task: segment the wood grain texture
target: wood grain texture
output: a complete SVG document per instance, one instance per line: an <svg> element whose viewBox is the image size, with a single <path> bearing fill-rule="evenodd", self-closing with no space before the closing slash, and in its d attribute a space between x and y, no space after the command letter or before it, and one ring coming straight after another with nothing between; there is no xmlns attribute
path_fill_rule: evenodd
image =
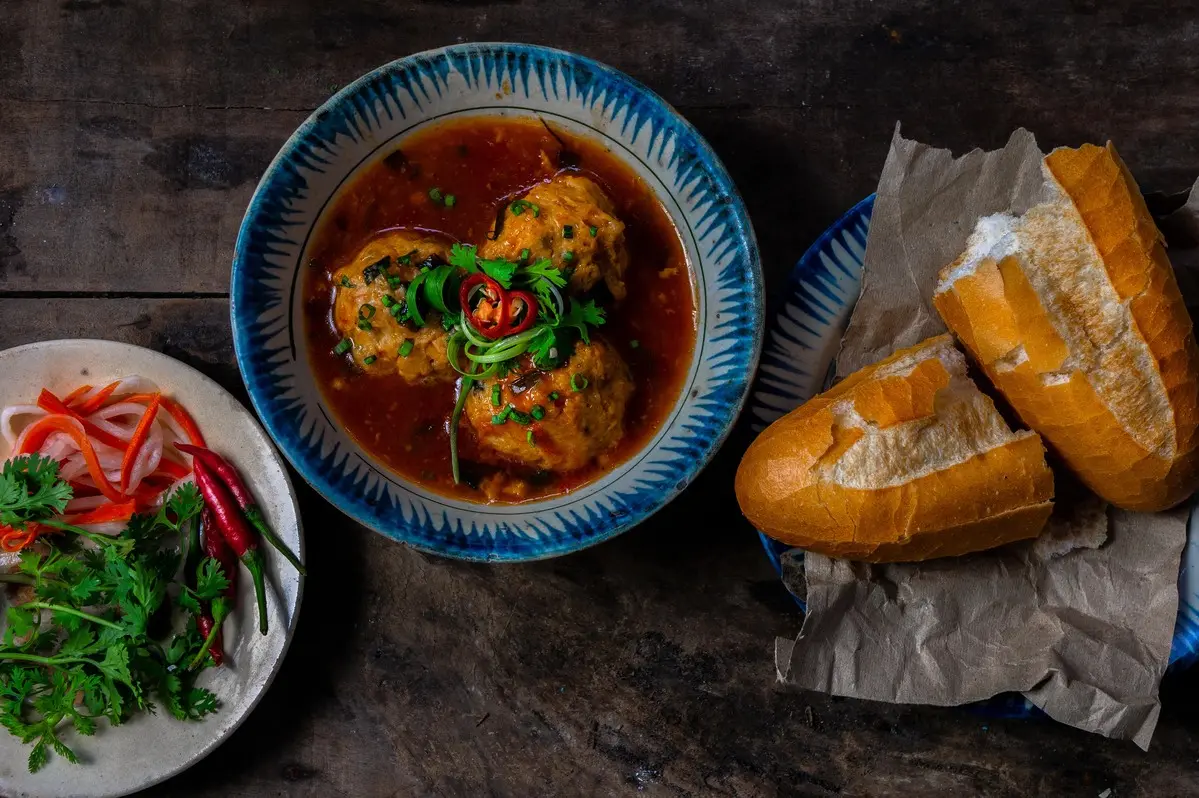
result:
<svg viewBox="0 0 1199 798"><path fill-rule="evenodd" d="M1015 2L940 3L893 0L728 1L717 6L677 0L518 2L217 2L213 0L4 0L0 10L0 348L57 337L104 337L150 346L197 366L245 399L233 358L225 292L236 229L259 174L295 126L333 91L372 67L409 52L464 40L524 40L576 50L626 70L680 108L712 142L742 190L762 244L768 283L776 286L815 235L874 186L896 120L908 134L958 149L1002 144L1013 126L1028 125L1046 146L1112 137L1147 188L1178 190L1198 174L1199 34L1194 3L1045 0L1033 12ZM1164 686L1165 713L1150 753L1048 723L988 720L961 709L911 708L834 699L782 689L773 683L772 640L797 629L800 617L767 565L732 496L732 472L748 438L740 431L686 494L645 525L612 542L564 559L524 566L484 567L442 561L396 546L350 522L301 485L312 567L297 637L280 679L241 731L208 760L149 796L529 796L642 794L649 796L1099 796L1199 795L1199 676L1171 677Z"/></svg>

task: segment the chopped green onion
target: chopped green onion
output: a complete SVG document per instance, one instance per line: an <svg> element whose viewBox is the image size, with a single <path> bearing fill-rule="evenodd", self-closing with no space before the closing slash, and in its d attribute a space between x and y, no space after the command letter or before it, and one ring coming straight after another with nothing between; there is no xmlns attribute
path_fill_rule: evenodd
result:
<svg viewBox="0 0 1199 798"><path fill-rule="evenodd" d="M516 200L510 204L510 211L515 216L519 216L523 214L527 207L531 204L524 200Z"/></svg>
<svg viewBox="0 0 1199 798"><path fill-rule="evenodd" d="M388 285L392 290L396 290L403 285L403 281L401 277L395 276L389 276L387 279Z"/></svg>
<svg viewBox="0 0 1199 798"><path fill-rule="evenodd" d="M630 341L630 346L632 349L636 349L640 347L640 343L638 339L634 339Z"/></svg>
<svg viewBox="0 0 1199 798"><path fill-rule="evenodd" d="M524 261L528 261L531 254L529 248L523 248L520 253L520 260Z"/></svg>
<svg viewBox="0 0 1199 798"><path fill-rule="evenodd" d="M492 386L491 395L491 402L493 406L498 407L502 406L502 390L500 385L496 384Z"/></svg>
<svg viewBox="0 0 1199 798"><path fill-rule="evenodd" d="M343 338L334 348L334 353L340 356L345 354L350 351L353 345L351 339L347 338Z"/></svg>
<svg viewBox="0 0 1199 798"><path fill-rule="evenodd" d="M563 228L563 239L572 239L574 236L573 226L569 225L565 225Z"/></svg>
<svg viewBox="0 0 1199 798"><path fill-rule="evenodd" d="M390 309L399 303L392 296L388 294L384 294L381 299L381 302L385 309Z"/></svg>
<svg viewBox="0 0 1199 798"><path fill-rule="evenodd" d="M568 263L572 261L574 257L574 253L571 251L567 251L562 254L562 260Z"/></svg>
<svg viewBox="0 0 1199 798"><path fill-rule="evenodd" d="M352 283L348 277L342 275L340 282L341 286L347 288L352 287Z"/></svg>
<svg viewBox="0 0 1199 798"><path fill-rule="evenodd" d="M540 209L538 205L530 203L530 204L534 218L538 218L540 214Z"/></svg>
<svg viewBox="0 0 1199 798"><path fill-rule="evenodd" d="M534 420L543 420L546 414L545 408L541 405L535 405L531 410L531 415Z"/></svg>
<svg viewBox="0 0 1199 798"><path fill-rule="evenodd" d="M413 250L405 255L398 258L398 262L403 265L407 265L410 263L412 255L417 254L417 250Z"/></svg>
<svg viewBox="0 0 1199 798"><path fill-rule="evenodd" d="M368 319L360 318L357 323L358 329L366 331L371 331L373 328L371 323Z"/></svg>
<svg viewBox="0 0 1199 798"><path fill-rule="evenodd" d="M434 187L428 190L428 197L434 202L439 204L443 202L443 195L439 187Z"/></svg>
<svg viewBox="0 0 1199 798"><path fill-rule="evenodd" d="M450 208L454 207L456 203L456 199L455 195L451 194L447 194L445 197L444 202L445 207Z"/></svg>
<svg viewBox="0 0 1199 798"><path fill-rule="evenodd" d="M561 395L556 391L552 391L548 397L551 401L557 401Z"/></svg>
<svg viewBox="0 0 1199 798"><path fill-rule="evenodd" d="M465 402L474 382L472 378L467 376L463 378L451 417L449 434L451 453L452 476L456 485L460 482L460 474L457 441L459 422ZM451 363L455 362L452 358Z"/></svg>
<svg viewBox="0 0 1199 798"><path fill-rule="evenodd" d="M507 405L500 413L493 415L491 420L493 425L500 425L504 424L512 413L513 409L512 405Z"/></svg>
<svg viewBox="0 0 1199 798"><path fill-rule="evenodd" d="M530 446L536 446L533 430L529 429L527 432L526 438Z"/></svg>
<svg viewBox="0 0 1199 798"><path fill-rule="evenodd" d="M410 316L414 323L419 327L425 326L425 321L419 307L420 288L427 278L429 272L420 272L412 281L409 285L406 296Z"/></svg>
<svg viewBox="0 0 1199 798"><path fill-rule="evenodd" d="M595 226L589 226L589 232L591 237L596 237L598 233L598 228Z"/></svg>
<svg viewBox="0 0 1199 798"><path fill-rule="evenodd" d="M368 303L365 303L360 306L359 317L363 319L370 319L374 317L376 310L372 304Z"/></svg>
<svg viewBox="0 0 1199 798"><path fill-rule="evenodd" d="M589 384L589 381L587 377L579 374L572 374L570 384L573 391L580 392L587 388Z"/></svg>
<svg viewBox="0 0 1199 798"><path fill-rule="evenodd" d="M364 358L363 363L368 366L372 365L376 362L377 358L375 355L371 355Z"/></svg>
<svg viewBox="0 0 1199 798"><path fill-rule="evenodd" d="M529 414L516 410L514 406L508 405L507 409L510 418L522 426L526 426L530 424L532 420L531 416Z"/></svg>
<svg viewBox="0 0 1199 798"><path fill-rule="evenodd" d="M401 345L398 351L398 355L403 358L407 358L412 353L414 346L412 339L406 339Z"/></svg>
<svg viewBox="0 0 1199 798"><path fill-rule="evenodd" d="M389 312L398 322L405 311L405 303L397 302L391 306Z"/></svg>

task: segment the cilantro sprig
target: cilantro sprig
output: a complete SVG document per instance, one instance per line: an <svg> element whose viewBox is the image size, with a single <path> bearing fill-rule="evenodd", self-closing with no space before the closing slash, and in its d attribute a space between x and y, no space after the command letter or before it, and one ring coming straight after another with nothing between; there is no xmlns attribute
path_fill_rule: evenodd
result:
<svg viewBox="0 0 1199 798"><path fill-rule="evenodd" d="M53 753L74 764L80 758L63 737L70 730L83 737L94 735L100 719L119 726L139 711L154 711L158 705L180 720L197 720L219 709L218 697L195 684L196 674L186 666L207 653L191 616L178 633L156 631L156 620L169 606L170 587L176 582L182 557L177 541L187 525L195 523L204 503L191 484L176 490L157 514L132 518L124 532L114 537L94 535L55 520L71 497L71 488L58 477L57 463L33 456L15 457L0 470L0 522L10 525L36 522L65 531L65 535L43 536L44 546L23 551L14 574L0 574L0 580L32 587L32 599L7 607L0 639L0 725L30 748L27 766L32 773L44 767ZM185 613L194 613L191 602L210 601L215 610L228 583L216 560L204 560L194 589L183 589L177 602Z"/></svg>

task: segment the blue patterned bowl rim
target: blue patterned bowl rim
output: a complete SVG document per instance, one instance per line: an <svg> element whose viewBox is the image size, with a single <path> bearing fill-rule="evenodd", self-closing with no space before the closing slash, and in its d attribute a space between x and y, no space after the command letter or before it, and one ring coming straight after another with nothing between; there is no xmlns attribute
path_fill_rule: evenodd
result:
<svg viewBox="0 0 1199 798"><path fill-rule="evenodd" d="M372 71L338 92L301 125L275 157L256 189L239 232L231 276L231 316L237 361L252 402L272 438L304 479L341 510L376 531L421 550L467 560L518 561L557 556L600 543L636 525L678 495L719 449L744 404L761 350L764 311L760 259L752 227L739 194L721 162L699 133L654 92L618 71L576 54L525 44L481 43L450 46L405 57ZM648 447L607 476L559 502L539 502L506 509L456 502L417 489L378 466L339 430L311 382L302 335L293 334L296 276L308 236L321 207L349 175L414 126L456 113L527 113L552 115L555 121L627 153L624 160L646 177L674 217L697 272L700 328L689 380L672 415Z"/></svg>
<svg viewBox="0 0 1199 798"><path fill-rule="evenodd" d="M768 325L761 369L751 395L747 413L759 428L822 390L833 355L819 363L830 351L827 342L838 342L856 298L869 223L876 195L869 195L821 234L793 268L778 314ZM1188 540L1183 552L1179 581L1179 607L1169 660L1171 671L1187 668L1199 660L1199 514L1193 506L1188 526ZM981 707L990 715L1021 716L1030 714L1032 707L1019 696L998 696ZM791 548L758 532L767 557L778 574L782 574L782 555ZM789 369L791 379L781 378L767 369ZM852 286L852 291L837 290L834 286ZM817 340L827 345L823 347L811 345ZM802 609L805 603L793 596Z"/></svg>

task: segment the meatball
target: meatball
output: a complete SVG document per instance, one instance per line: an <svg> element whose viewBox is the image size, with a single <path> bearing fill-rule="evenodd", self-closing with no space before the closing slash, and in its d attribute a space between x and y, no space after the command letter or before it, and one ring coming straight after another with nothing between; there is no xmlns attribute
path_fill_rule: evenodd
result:
<svg viewBox="0 0 1199 798"><path fill-rule="evenodd" d="M487 460L515 463L537 470L572 471L583 467L612 448L622 438L625 409L634 389L629 369L615 349L595 338L589 345L579 341L566 365L551 371L528 370L485 381L472 390L465 403L465 416Z"/></svg>
<svg viewBox="0 0 1199 798"><path fill-rule="evenodd" d="M592 180L578 175L562 174L533 188L504 213L501 234L481 246L480 255L485 258L519 261L523 250L527 250L531 259L549 258L557 269L570 272L569 290L576 293L588 292L603 279L614 298L623 299L627 293L623 277L628 261L623 222L616 218L612 202Z"/></svg>
<svg viewBox="0 0 1199 798"><path fill-rule="evenodd" d="M406 285L393 288L387 277L397 277L406 284L415 277L423 264L445 262L449 248L441 239L417 232L400 230L388 232L371 240L350 263L333 274L334 301L333 320L338 331L352 342L355 361L372 374L397 373L410 383L450 382L457 377L447 358L446 349L448 336L437 313L425 318L426 326L414 329L397 321L389 311L389 306L403 300ZM376 265L388 258L386 274Z"/></svg>

